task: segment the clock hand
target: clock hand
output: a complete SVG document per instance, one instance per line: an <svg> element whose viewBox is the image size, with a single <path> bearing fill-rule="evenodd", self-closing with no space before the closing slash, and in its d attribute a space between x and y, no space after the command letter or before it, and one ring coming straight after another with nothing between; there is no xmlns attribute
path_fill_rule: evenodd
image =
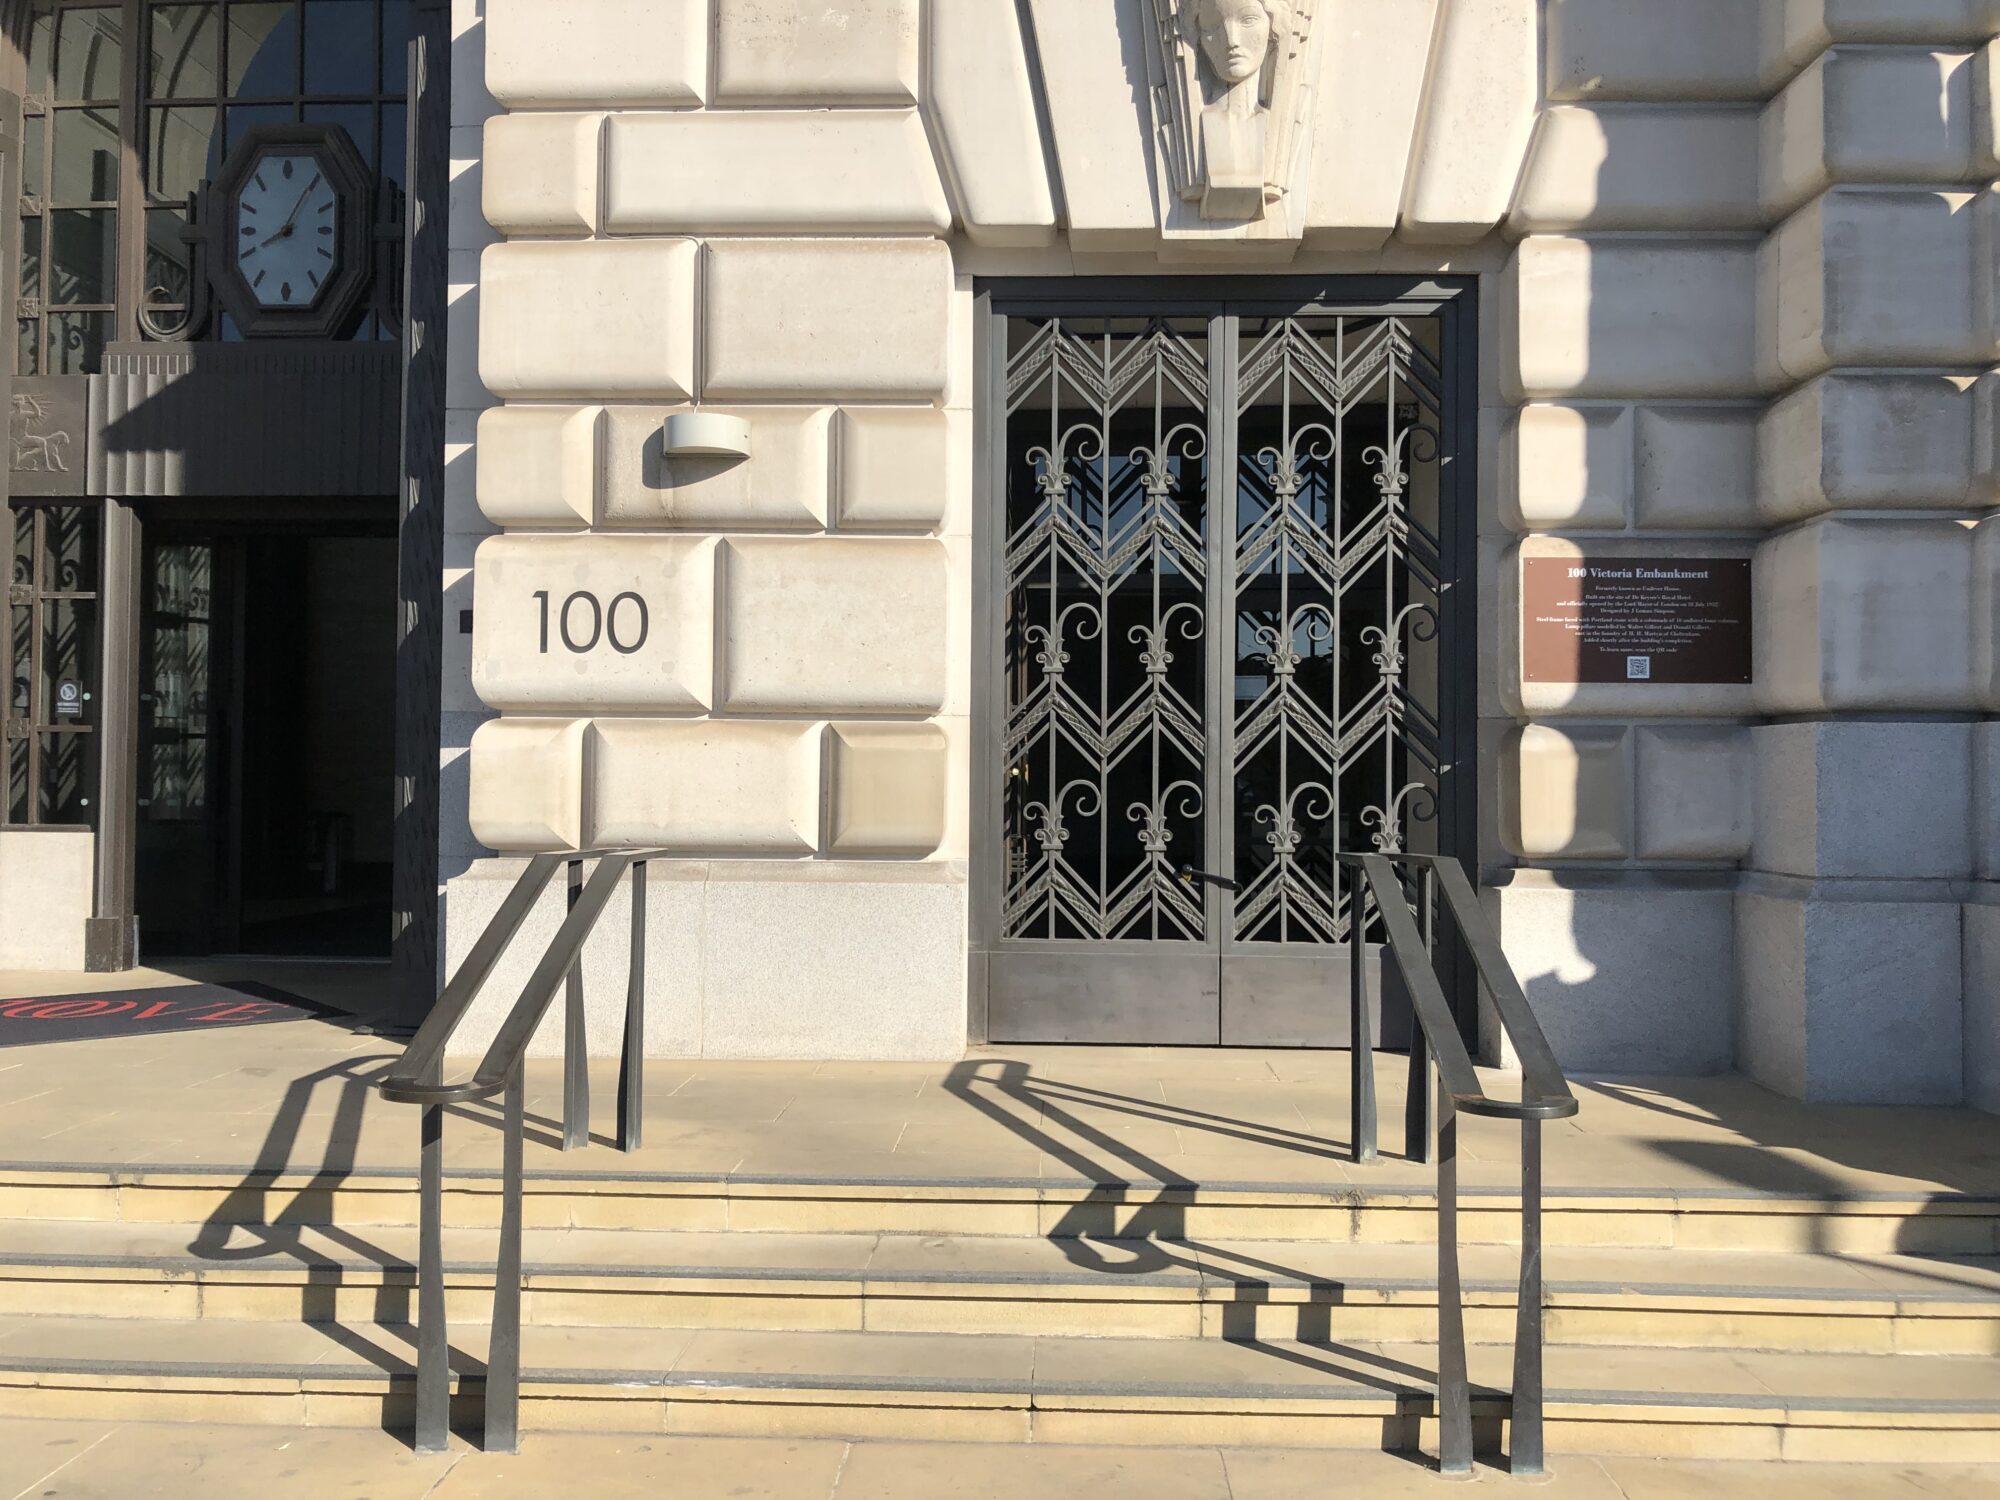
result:
<svg viewBox="0 0 2000 1500"><path fill-rule="evenodd" d="M293 209L278 231L269 238L261 242L259 248L263 248L290 234L296 219L317 181L317 177L302 192Z"/></svg>

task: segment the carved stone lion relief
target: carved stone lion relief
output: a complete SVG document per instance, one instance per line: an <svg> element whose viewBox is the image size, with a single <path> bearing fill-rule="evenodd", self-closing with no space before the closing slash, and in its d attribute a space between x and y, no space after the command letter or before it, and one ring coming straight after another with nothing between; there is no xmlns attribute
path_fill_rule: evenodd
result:
<svg viewBox="0 0 2000 1500"><path fill-rule="evenodd" d="M1154 23L1150 51L1153 119L1167 177L1177 200L1195 206L1201 220L1214 224L1252 225L1286 197L1300 120L1309 108L1308 43L1315 0L1151 0Z"/></svg>

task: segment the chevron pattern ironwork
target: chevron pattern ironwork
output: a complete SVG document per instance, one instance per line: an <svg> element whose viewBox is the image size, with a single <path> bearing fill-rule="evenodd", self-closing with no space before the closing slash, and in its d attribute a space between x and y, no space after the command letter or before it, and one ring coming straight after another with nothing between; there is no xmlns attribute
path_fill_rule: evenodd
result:
<svg viewBox="0 0 2000 1500"><path fill-rule="evenodd" d="M1008 938L1326 945L1347 941L1349 921L1332 857L1334 849L1419 847L1437 804L1442 741L1434 643L1440 622L1439 462L1443 380L1434 328L1419 316L1313 314L1236 320L1056 317L1012 320L1006 378L1004 933ZM1232 897L1180 880L1181 868L1212 862L1218 852L1242 889ZM1211 374L1222 327L1235 333L1225 387Z"/></svg>

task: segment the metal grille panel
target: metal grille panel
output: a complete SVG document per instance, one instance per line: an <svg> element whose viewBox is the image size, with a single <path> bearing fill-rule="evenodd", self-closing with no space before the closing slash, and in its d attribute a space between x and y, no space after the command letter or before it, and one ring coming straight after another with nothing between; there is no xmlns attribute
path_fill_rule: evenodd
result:
<svg viewBox="0 0 2000 1500"><path fill-rule="evenodd" d="M1436 318L1314 312L1291 317L1013 318L1006 323L1003 647L1002 937L1012 940L1150 940L1226 950L1247 945L1321 946L1345 943L1349 924L1331 857L1336 848L1434 849L1443 755L1439 696L1444 379ZM1178 879L1184 865L1229 871L1242 887L1234 896Z"/></svg>

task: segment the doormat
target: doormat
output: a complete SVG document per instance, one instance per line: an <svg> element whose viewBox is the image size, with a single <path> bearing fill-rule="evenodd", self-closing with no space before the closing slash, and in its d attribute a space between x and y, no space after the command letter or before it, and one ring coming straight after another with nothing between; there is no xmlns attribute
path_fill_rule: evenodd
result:
<svg viewBox="0 0 2000 1500"><path fill-rule="evenodd" d="M100 991L0 1000L0 1048L105 1037L251 1026L309 1019L344 1019L347 1013L287 992L259 984L222 985L191 984L164 988L130 991Z"/></svg>

